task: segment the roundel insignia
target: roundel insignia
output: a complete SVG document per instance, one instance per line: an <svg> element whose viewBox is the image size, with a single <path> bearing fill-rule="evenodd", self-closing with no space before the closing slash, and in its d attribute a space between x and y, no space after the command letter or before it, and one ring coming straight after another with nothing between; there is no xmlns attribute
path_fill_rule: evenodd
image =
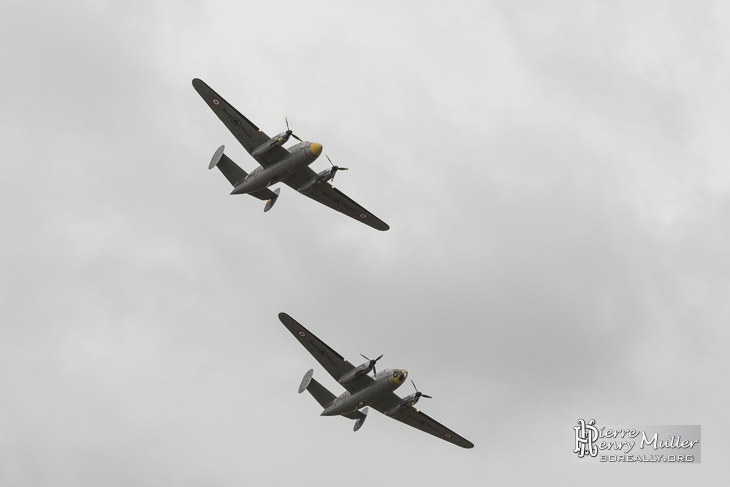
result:
<svg viewBox="0 0 730 487"><path fill-rule="evenodd" d="M299 332L298 330L298 335L303 338L307 336L307 335L304 331L300 330Z"/></svg>
<svg viewBox="0 0 730 487"><path fill-rule="evenodd" d="M444 436L445 438L449 439L453 438L453 435L449 433L445 433Z"/></svg>
<svg viewBox="0 0 730 487"><path fill-rule="evenodd" d="M231 121L232 124L236 126L240 126L241 125L241 121L240 120L236 118L232 118Z"/></svg>
<svg viewBox="0 0 730 487"><path fill-rule="evenodd" d="M219 106L220 104L220 100L216 98L214 98L213 97L212 102L215 106Z"/></svg>
<svg viewBox="0 0 730 487"><path fill-rule="evenodd" d="M324 349L320 349L319 352L320 355L322 356L326 356L327 354L327 353Z"/></svg>
<svg viewBox="0 0 730 487"><path fill-rule="evenodd" d="M364 213L360 213L359 216L361 219L365 219L369 216L368 215Z"/></svg>

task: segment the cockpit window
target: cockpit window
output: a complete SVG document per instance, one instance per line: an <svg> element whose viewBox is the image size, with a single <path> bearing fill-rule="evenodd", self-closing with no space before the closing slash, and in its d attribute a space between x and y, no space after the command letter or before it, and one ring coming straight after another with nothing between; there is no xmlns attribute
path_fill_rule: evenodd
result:
<svg viewBox="0 0 730 487"><path fill-rule="evenodd" d="M407 373L405 371L396 369L392 372L392 376L395 382L400 383L404 381Z"/></svg>

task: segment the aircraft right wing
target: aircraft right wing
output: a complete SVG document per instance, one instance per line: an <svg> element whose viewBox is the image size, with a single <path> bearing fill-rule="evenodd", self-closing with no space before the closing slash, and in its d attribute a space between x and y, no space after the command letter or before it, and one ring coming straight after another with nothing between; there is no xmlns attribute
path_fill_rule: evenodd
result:
<svg viewBox="0 0 730 487"><path fill-rule="evenodd" d="M192 82L195 89L203 99L234 136L250 154L258 147L269 140L269 136L262 131L252 122L239 112L221 96L200 79L195 78ZM255 158L261 165L265 167L288 156L288 151L282 147L274 147L265 153L264 156Z"/></svg>
<svg viewBox="0 0 730 487"><path fill-rule="evenodd" d="M339 381L339 378L356 367L327 345L303 326L287 314L282 312L278 316L280 320L284 325L292 334L311 354L325 369L335 380ZM373 378L366 375L362 375L343 385L349 392L353 393L361 389L372 382Z"/></svg>
<svg viewBox="0 0 730 487"><path fill-rule="evenodd" d="M319 185L304 195L318 202L380 231L385 231L389 229L389 225L384 222L354 201L342 192L325 182ZM282 180L288 185L296 190L308 181L318 176L310 167L301 169Z"/></svg>
<svg viewBox="0 0 730 487"><path fill-rule="evenodd" d="M402 399L394 393L390 393L369 406L398 421L427 433L463 448L474 448L472 443L424 413L412 406L403 407L394 414L390 415L385 413L400 405Z"/></svg>

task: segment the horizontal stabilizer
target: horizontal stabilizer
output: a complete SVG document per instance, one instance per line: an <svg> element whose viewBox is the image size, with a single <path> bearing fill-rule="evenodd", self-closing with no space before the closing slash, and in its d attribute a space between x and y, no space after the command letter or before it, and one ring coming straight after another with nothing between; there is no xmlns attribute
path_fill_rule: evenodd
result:
<svg viewBox="0 0 730 487"><path fill-rule="evenodd" d="M357 420L354 426L353 431L358 431L364 422L366 418L369 411L369 410L366 406L365 408L359 411L358 412L362 415Z"/></svg>
<svg viewBox="0 0 730 487"><path fill-rule="evenodd" d="M328 390L314 379L310 378L309 384L307 385L306 389L315 399L319 403L322 408L325 408L332 404L335 399L335 395Z"/></svg>
<svg viewBox="0 0 730 487"><path fill-rule="evenodd" d="M249 174L242 169L226 155L224 154L225 146L223 145L218 148L210 162L209 168L218 167L219 169L227 179L234 187Z"/></svg>
<svg viewBox="0 0 730 487"><path fill-rule="evenodd" d="M280 188L276 188L273 192L274 196L267 200L267 202L264 209L264 212L267 212L272 208L279 196L280 190Z"/></svg>
<svg viewBox="0 0 730 487"><path fill-rule="evenodd" d="M274 192L267 188L265 188L258 191L248 193L249 195L264 201L273 200L275 201L278 196L279 188L277 188ZM272 202L271 206L273 206ZM267 211L266 209L263 211ZM270 210L270 205L269 207Z"/></svg>

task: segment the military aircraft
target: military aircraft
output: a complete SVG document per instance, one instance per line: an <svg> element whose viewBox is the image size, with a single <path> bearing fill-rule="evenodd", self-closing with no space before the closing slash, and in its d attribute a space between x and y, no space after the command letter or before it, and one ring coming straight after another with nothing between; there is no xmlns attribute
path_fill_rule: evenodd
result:
<svg viewBox="0 0 730 487"><path fill-rule="evenodd" d="M362 355L367 361L356 367L323 342L303 326L287 314L282 312L277 315L283 324L341 386L348 390L337 397L313 378L313 368L306 373L299 388L299 394L306 389L323 408L322 416L333 416L340 415L355 421L354 431L358 431L366 419L369 406L396 420L464 448L474 448L472 443L413 407L421 397L432 398L417 390L413 382L415 393L403 398L392 392L405 382L409 372L401 369L388 369L376 372L375 364L383 355L375 359L369 359ZM368 374L373 371L373 378Z"/></svg>
<svg viewBox="0 0 730 487"><path fill-rule="evenodd" d="M267 201L264 211L270 211L278 198L280 189L270 190L269 186L282 182L312 199L378 230L385 231L389 229L388 225L330 184L338 170L348 170L330 163L331 167L316 174L309 166L322 154L322 144L303 141L290 130L287 120L287 130L274 137L268 136L201 80L196 78L192 82L193 86L203 99L242 145L260 165L249 174L244 171L224 153L225 146L221 146L215 153L208 168L218 167L234 188L231 194L249 194L259 199ZM287 149L283 147L291 136L301 142Z"/></svg>

